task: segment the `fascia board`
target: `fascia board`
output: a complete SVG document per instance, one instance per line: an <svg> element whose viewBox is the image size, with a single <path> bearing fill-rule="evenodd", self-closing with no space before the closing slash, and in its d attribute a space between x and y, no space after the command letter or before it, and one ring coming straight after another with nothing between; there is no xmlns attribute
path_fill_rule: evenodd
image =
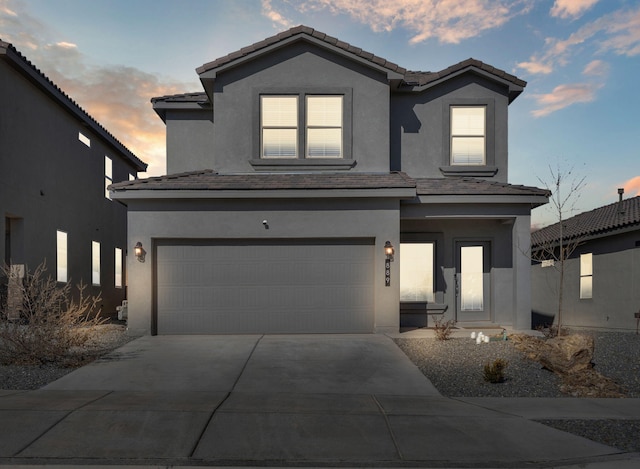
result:
<svg viewBox="0 0 640 469"><path fill-rule="evenodd" d="M393 198L403 199L415 197L415 188L391 188L389 189L324 189L312 190L308 189L294 190L134 190L110 192L112 199L119 200L151 200L174 199L237 199L294 198L298 199L303 198Z"/></svg>
<svg viewBox="0 0 640 469"><path fill-rule="evenodd" d="M277 50L295 42L302 40L313 44L319 47L348 58L353 61L385 74L389 80L403 79L404 75L374 63L364 58L314 37L296 35L265 47L233 60L220 66L199 74L200 78L203 83L208 82L217 78L217 74L238 66L244 62L248 62Z"/></svg>
<svg viewBox="0 0 640 469"><path fill-rule="evenodd" d="M426 204L456 204L460 203L469 204L482 204L493 203L516 204L529 204L537 206L548 203L548 198L544 196L529 196L507 195L419 195L418 198L419 203Z"/></svg>

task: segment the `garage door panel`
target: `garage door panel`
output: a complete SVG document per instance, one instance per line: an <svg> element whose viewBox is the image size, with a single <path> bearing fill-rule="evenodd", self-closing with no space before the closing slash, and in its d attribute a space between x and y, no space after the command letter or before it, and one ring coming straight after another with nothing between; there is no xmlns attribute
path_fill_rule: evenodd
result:
<svg viewBox="0 0 640 469"><path fill-rule="evenodd" d="M374 300L373 240L346 240L323 243L302 240L290 241L278 240L252 244L248 241L227 244L223 242L199 243L157 243L157 328L159 334L236 333L372 332L373 328Z"/></svg>

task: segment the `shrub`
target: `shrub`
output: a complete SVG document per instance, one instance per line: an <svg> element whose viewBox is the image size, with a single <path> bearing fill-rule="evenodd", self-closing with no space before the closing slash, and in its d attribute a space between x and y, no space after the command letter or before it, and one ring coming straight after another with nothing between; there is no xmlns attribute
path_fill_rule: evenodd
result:
<svg viewBox="0 0 640 469"><path fill-rule="evenodd" d="M448 340L453 332L454 327L456 323L455 320L451 319L446 321L444 319L444 315L434 319L434 328L437 340Z"/></svg>
<svg viewBox="0 0 640 469"><path fill-rule="evenodd" d="M101 295L91 296L87 294L85 285L80 283L73 289L70 282L60 285L52 278L46 274L46 266L44 262L32 272L27 272L23 280L12 285L21 301L17 304L10 305L5 300L0 307L0 362L7 364L32 364L61 363L72 347L82 346L90 337L94 327L107 321L99 316L98 304L101 300ZM10 275L8 267L3 267L4 277L8 279Z"/></svg>
<svg viewBox="0 0 640 469"><path fill-rule="evenodd" d="M483 376L485 381L492 383L500 383L505 381L504 371L508 364L506 360L499 358L490 363L485 364L484 368L484 372Z"/></svg>

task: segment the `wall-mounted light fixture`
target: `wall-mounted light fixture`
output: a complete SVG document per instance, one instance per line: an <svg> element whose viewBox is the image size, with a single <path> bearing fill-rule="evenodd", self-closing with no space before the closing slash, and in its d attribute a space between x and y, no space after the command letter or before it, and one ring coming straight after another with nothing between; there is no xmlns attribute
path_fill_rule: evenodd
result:
<svg viewBox="0 0 640 469"><path fill-rule="evenodd" d="M141 242L138 241L135 246L134 249L135 256L138 261L144 263L145 261L146 252L143 247Z"/></svg>
<svg viewBox="0 0 640 469"><path fill-rule="evenodd" d="M394 259L394 248L390 241L386 241L384 247L384 252L386 257L385 262L385 286L390 286L390 264Z"/></svg>
<svg viewBox="0 0 640 469"><path fill-rule="evenodd" d="M394 259L394 255L395 251L393 246L390 241L386 241L384 247L384 251L387 259L391 261L395 260Z"/></svg>

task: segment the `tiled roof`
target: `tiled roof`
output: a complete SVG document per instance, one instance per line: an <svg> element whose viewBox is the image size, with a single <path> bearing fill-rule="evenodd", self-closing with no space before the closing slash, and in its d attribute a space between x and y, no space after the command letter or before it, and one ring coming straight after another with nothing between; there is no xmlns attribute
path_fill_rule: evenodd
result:
<svg viewBox="0 0 640 469"><path fill-rule="evenodd" d="M397 73L403 75L402 86L406 87L423 86L447 77L469 67L475 67L520 87L526 86L527 82L502 70L472 58L460 62L438 72L409 71L392 62L320 32L310 27L300 25L229 54L199 67L195 70L200 74L221 66L297 35L305 34L357 56L372 63ZM152 98L152 103L161 102L207 102L206 93L189 93L176 95ZM514 99L520 92L516 92L510 100Z"/></svg>
<svg viewBox="0 0 640 469"><path fill-rule="evenodd" d="M401 74L405 73L406 69L373 54L323 33L307 26L300 25L243 48L211 62L207 63L196 69L197 73L201 74L212 69L216 68L275 44L279 42L299 34L305 34L311 36L331 45L358 56L375 64Z"/></svg>
<svg viewBox="0 0 640 469"><path fill-rule="evenodd" d="M77 117L83 120L90 127L113 145L128 158L139 171L146 171L147 165L143 162L116 138L83 109L40 70L24 56L11 44L0 39L0 58L18 64L22 73L26 71L29 75L31 80L36 82L37 84L74 113Z"/></svg>
<svg viewBox="0 0 640 469"><path fill-rule="evenodd" d="M635 226L640 230L640 196L636 196L586 212L582 213L563 221L563 237L566 241L587 238L616 231L618 230ZM536 247L546 243L556 241L559 237L560 223L555 223L532 233L532 246Z"/></svg>
<svg viewBox="0 0 640 469"><path fill-rule="evenodd" d="M416 181L418 195L504 195L527 196L540 196L547 197L551 194L547 190L534 187L497 182L473 178L419 178L414 180Z"/></svg>
<svg viewBox="0 0 640 469"><path fill-rule="evenodd" d="M265 174L261 173L251 174L219 174L212 170L198 171L122 182L111 185L110 189L114 191L159 190L205 190L209 191L226 190L307 190L330 189L370 189L415 188L415 183L403 173L370 174L366 173L321 173Z"/></svg>
<svg viewBox="0 0 640 469"><path fill-rule="evenodd" d="M520 79L502 70L475 59L470 58L438 72L406 71L404 81L406 85L416 85L421 86L439 80L466 68L472 66L487 72L501 78L514 84L523 87L527 85L526 81Z"/></svg>

